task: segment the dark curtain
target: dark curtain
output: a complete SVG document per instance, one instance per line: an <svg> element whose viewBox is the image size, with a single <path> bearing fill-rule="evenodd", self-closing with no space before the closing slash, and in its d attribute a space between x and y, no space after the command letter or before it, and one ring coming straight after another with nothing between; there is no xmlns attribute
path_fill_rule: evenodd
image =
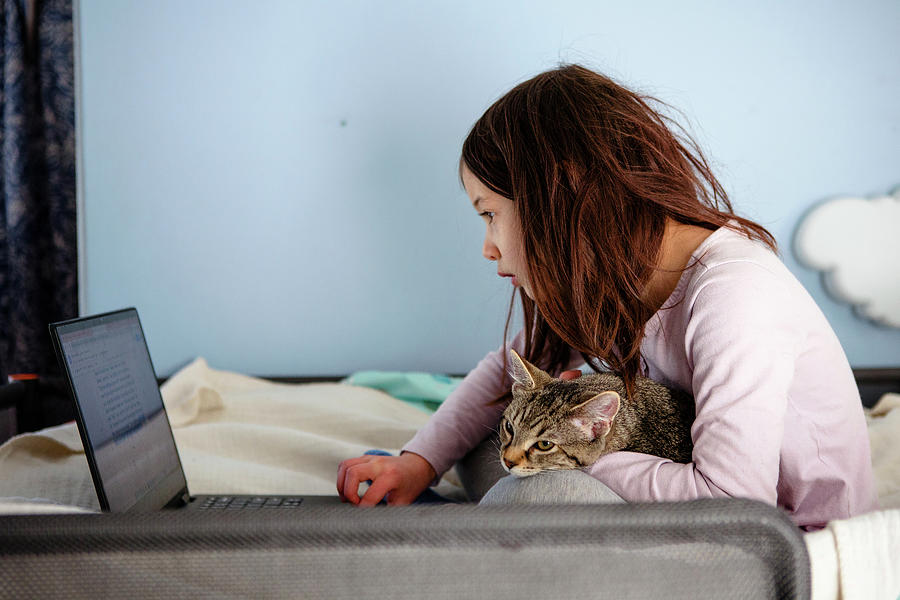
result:
<svg viewBox="0 0 900 600"><path fill-rule="evenodd" d="M0 377L19 372L59 373L47 330L48 322L77 316L77 274L74 68L72 0L0 0L0 53L0 145L2 149L0 176Z"/></svg>

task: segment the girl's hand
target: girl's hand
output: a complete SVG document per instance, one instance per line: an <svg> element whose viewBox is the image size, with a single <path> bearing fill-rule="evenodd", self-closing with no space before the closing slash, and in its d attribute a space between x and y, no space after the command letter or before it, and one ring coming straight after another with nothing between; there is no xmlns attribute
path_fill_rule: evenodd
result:
<svg viewBox="0 0 900 600"><path fill-rule="evenodd" d="M575 379L581 376L582 372L579 370L568 370L560 373L560 379L565 380L570 380Z"/></svg>
<svg viewBox="0 0 900 600"><path fill-rule="evenodd" d="M339 466L337 476L337 491L342 501L362 506L373 506L385 498L389 505L403 505L410 504L425 490L436 476L435 471L427 461L417 454L407 452L397 456L366 455L342 461ZM370 479L372 483L361 498L358 493L359 484Z"/></svg>

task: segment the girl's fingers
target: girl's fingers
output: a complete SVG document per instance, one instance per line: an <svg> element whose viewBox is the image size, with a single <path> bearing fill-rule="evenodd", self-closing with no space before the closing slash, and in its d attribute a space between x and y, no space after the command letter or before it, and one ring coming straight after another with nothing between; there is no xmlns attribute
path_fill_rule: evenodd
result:
<svg viewBox="0 0 900 600"><path fill-rule="evenodd" d="M358 493L358 486L364 481L376 479L380 471L377 464L365 459L361 461L357 459L349 459L352 464L346 465L342 464L343 470L343 476L339 469L338 484L339 493L343 499L348 500L354 504L358 504L360 500Z"/></svg>
<svg viewBox="0 0 900 600"><path fill-rule="evenodd" d="M390 481L386 476L373 481L359 502L359 507L365 507L374 506L384 499L394 486L394 482Z"/></svg>
<svg viewBox="0 0 900 600"><path fill-rule="evenodd" d="M338 494L343 498L344 483L347 471L350 467L367 462L372 456L362 456L356 458L348 459L341 462L338 469L336 481Z"/></svg>
<svg viewBox="0 0 900 600"><path fill-rule="evenodd" d="M421 477L417 475L417 464L410 465L410 458L401 456L364 455L359 457L342 461L339 466L337 476L337 489L341 500L362 506L374 506L391 494L390 504L409 504L415 497L409 485L410 478L418 482ZM362 482L369 482L369 487L360 498L359 487ZM431 478L427 473L423 473L427 478L420 487L425 487ZM418 460L424 463L423 459L419 457L412 462ZM429 465L428 470L433 472Z"/></svg>

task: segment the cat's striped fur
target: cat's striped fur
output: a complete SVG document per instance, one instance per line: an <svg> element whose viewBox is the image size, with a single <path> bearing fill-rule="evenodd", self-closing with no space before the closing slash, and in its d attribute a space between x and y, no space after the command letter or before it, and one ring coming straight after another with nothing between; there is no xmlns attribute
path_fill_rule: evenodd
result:
<svg viewBox="0 0 900 600"><path fill-rule="evenodd" d="M628 398L622 378L610 373L589 374L569 381L554 378L526 361L512 350L512 368L515 381L512 390L513 399L505 410L500 425L501 461L505 469L517 476L529 476L545 470L577 469L589 466L605 453L621 450L644 453L683 463L691 462L692 445L690 431L695 412L693 399L686 393L666 387L647 378L637 378L634 398Z"/></svg>

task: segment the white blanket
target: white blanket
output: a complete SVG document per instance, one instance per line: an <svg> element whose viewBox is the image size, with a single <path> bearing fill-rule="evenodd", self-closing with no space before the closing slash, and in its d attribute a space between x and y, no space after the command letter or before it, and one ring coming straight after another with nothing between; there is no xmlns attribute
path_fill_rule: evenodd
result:
<svg viewBox="0 0 900 600"><path fill-rule="evenodd" d="M336 473L339 462L374 448L395 452L428 420L429 413L374 389L334 383L295 385L278 384L238 374L212 369L200 358L168 380L161 389L191 494L336 494ZM83 509L100 510L75 423L17 436L0 447L0 512L46 512L56 505L61 510ZM462 492L451 472L436 491L458 498Z"/></svg>
<svg viewBox="0 0 900 600"><path fill-rule="evenodd" d="M806 534L805 538L811 566L813 600L896 600L900 595L900 509L878 511L843 520L833 521L824 530Z"/></svg>
<svg viewBox="0 0 900 600"><path fill-rule="evenodd" d="M374 448L396 452L430 417L426 412L379 391L343 384L283 385L211 368L200 358L164 383L162 393L191 493L232 493L335 494L335 472L340 461ZM827 529L805 536L811 560L814 600L851 599L897 599L900 594L900 395L886 395L868 415L872 457L882 511L830 523ZM18 436L0 446L0 513L85 511L99 509L81 442L74 423ZM459 499L463 493L451 471L438 488L439 492Z"/></svg>

